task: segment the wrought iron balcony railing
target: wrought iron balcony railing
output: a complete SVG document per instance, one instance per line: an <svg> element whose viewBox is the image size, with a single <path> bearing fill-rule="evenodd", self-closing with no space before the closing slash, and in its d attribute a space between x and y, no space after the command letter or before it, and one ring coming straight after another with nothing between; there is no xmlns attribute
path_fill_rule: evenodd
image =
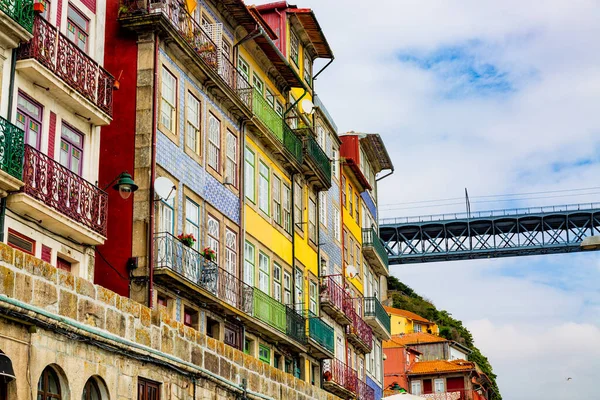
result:
<svg viewBox="0 0 600 400"><path fill-rule="evenodd" d="M313 161L329 186L331 185L331 162L329 158L326 154L321 147L311 135L304 135L304 148L305 156L313 160Z"/></svg>
<svg viewBox="0 0 600 400"><path fill-rule="evenodd" d="M306 319L291 306L287 305L286 308L287 335L302 345L306 344Z"/></svg>
<svg viewBox="0 0 600 400"><path fill-rule="evenodd" d="M32 32L34 16L33 7L33 0L2 0L0 3L0 10L5 13L14 20L25 29L29 32Z"/></svg>
<svg viewBox="0 0 600 400"><path fill-rule="evenodd" d="M371 328L354 309L349 311L349 315L352 322L346 328L348 339L356 341L355 344L360 345L367 354L372 350L372 346L373 334Z"/></svg>
<svg viewBox="0 0 600 400"><path fill-rule="evenodd" d="M24 144L24 131L9 122L0 116L0 168L12 176L20 180L22 179L23 169L24 153L25 149Z"/></svg>
<svg viewBox="0 0 600 400"><path fill-rule="evenodd" d="M372 247L381 259L385 265L386 269L390 270L389 269L389 264L388 255L382 243L380 238L374 228L362 229L362 243L363 249L366 247Z"/></svg>
<svg viewBox="0 0 600 400"><path fill-rule="evenodd" d="M112 117L114 77L98 64L51 24L39 15L35 17L33 28L33 38L26 44L21 45L18 54L18 60L31 58L35 59L83 96L107 114Z"/></svg>
<svg viewBox="0 0 600 400"><path fill-rule="evenodd" d="M323 361L323 375L324 383L333 383L353 393L357 392L358 377L357 372L338 359L328 359Z"/></svg>
<svg viewBox="0 0 600 400"><path fill-rule="evenodd" d="M207 259L194 249L186 246L178 239L170 233L163 232L154 234L155 252L155 268L167 268L190 281L200 288L209 292L223 301L249 315L253 315L254 297L254 289L240 280L234 275L219 267L213 262Z"/></svg>
<svg viewBox="0 0 600 400"><path fill-rule="evenodd" d="M207 67L217 73L224 83L235 93L248 109L252 109L252 86L223 53L205 30L188 12L185 7L185 3L178 0L124 0L123 5L125 11L120 13L120 17L129 17L150 14L162 14L170 23L177 33L203 61Z"/></svg>
<svg viewBox="0 0 600 400"><path fill-rule="evenodd" d="M24 186L22 190L27 194L51 207L77 222L106 237L108 194L94 185L29 145L25 145L23 177Z"/></svg>
<svg viewBox="0 0 600 400"><path fill-rule="evenodd" d="M374 297L364 298L364 313L365 317L370 316L374 316L383 326L387 332L390 332L391 326L391 319L389 315L384 308L378 299Z"/></svg>
<svg viewBox="0 0 600 400"><path fill-rule="evenodd" d="M317 343L328 351L334 354L334 329L328 324L321 319L313 313L307 309L308 321L308 337Z"/></svg>
<svg viewBox="0 0 600 400"><path fill-rule="evenodd" d="M300 165L303 161L303 146L302 141L287 124L286 122L282 120L283 132L283 138L284 146L296 160Z"/></svg>
<svg viewBox="0 0 600 400"><path fill-rule="evenodd" d="M486 396L484 392L480 390L479 391L473 390L459 389L444 392L430 393L425 394L421 393L415 395L423 398L431 400L486 400Z"/></svg>
<svg viewBox="0 0 600 400"><path fill-rule="evenodd" d="M339 312L344 314L346 318L350 318L350 312L353 311L352 301L348 295L339 284L337 284L333 276L327 276L322 278L320 290L320 296L321 304L330 304Z"/></svg>
<svg viewBox="0 0 600 400"><path fill-rule="evenodd" d="M286 306L271 297L265 293L258 289L254 289L254 316L258 319L266 323L276 329L286 334L287 332Z"/></svg>
<svg viewBox="0 0 600 400"><path fill-rule="evenodd" d="M375 394L374 389L369 386L363 381L361 379L357 379L357 399L360 400L375 400Z"/></svg>

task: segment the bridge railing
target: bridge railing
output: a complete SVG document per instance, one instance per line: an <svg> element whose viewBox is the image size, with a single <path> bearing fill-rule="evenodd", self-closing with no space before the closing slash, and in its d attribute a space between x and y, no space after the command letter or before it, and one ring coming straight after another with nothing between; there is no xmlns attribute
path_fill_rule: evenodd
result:
<svg viewBox="0 0 600 400"><path fill-rule="evenodd" d="M450 220L482 218L493 217L510 216L529 214L539 214L561 212L565 212L580 211L600 208L600 203L582 203L580 204L572 204L552 206L547 206L531 207L507 209L480 211L453 213L437 214L421 216L398 217L392 218L384 218L380 219L380 225L430 222Z"/></svg>

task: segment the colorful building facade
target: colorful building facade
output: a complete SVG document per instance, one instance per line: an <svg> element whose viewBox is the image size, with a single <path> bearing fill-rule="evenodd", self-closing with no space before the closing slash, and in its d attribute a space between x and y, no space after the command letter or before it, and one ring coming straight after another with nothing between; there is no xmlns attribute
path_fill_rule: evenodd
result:
<svg viewBox="0 0 600 400"><path fill-rule="evenodd" d="M424 318L415 313L408 311L386 306L385 309L391 316L391 334L395 336L396 335L422 332L437 335L439 334L439 327L435 323Z"/></svg>

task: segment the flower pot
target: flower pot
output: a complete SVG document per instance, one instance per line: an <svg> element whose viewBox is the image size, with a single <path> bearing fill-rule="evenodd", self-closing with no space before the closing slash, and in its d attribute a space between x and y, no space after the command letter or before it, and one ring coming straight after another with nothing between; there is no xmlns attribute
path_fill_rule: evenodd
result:
<svg viewBox="0 0 600 400"><path fill-rule="evenodd" d="M117 91L118 89L119 91L120 86L120 82L117 80L115 80L113 84L113 90Z"/></svg>
<svg viewBox="0 0 600 400"><path fill-rule="evenodd" d="M40 14L44 13L45 9L45 7L44 3L34 3L34 12Z"/></svg>
<svg viewBox="0 0 600 400"><path fill-rule="evenodd" d="M188 247L192 247L194 242L191 240L187 240L183 239L185 240L181 240L181 242L184 246Z"/></svg>

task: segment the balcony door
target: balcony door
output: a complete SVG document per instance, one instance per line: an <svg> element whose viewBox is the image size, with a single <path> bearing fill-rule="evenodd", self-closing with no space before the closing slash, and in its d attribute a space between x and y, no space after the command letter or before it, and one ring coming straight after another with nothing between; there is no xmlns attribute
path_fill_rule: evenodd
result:
<svg viewBox="0 0 600 400"><path fill-rule="evenodd" d="M81 176L82 172L83 146L83 135L67 124L63 123L61 129L60 161L60 164L76 174Z"/></svg>
<svg viewBox="0 0 600 400"><path fill-rule="evenodd" d="M28 97L21 93L19 92L18 99L16 125L25 132L25 144L27 144L38 150L40 149L41 127L41 123L43 115L43 110L41 105L35 102Z"/></svg>

